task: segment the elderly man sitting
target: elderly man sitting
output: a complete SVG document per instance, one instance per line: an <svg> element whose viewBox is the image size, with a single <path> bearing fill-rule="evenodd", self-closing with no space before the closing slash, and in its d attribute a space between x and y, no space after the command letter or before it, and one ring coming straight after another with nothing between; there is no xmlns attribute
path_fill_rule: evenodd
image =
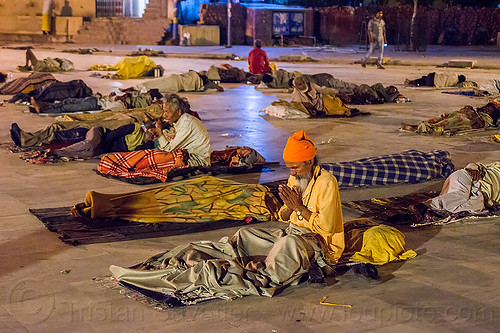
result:
<svg viewBox="0 0 500 333"><path fill-rule="evenodd" d="M190 166L210 166L210 140L208 132L201 121L188 113L190 109L189 102L175 94L169 94L163 98L163 120L167 122L165 126L162 120L156 122L156 133L158 137L155 144L156 149L150 149L139 151L103 155L98 168L99 173L129 178L140 177L155 177L165 182L169 170Z"/></svg>
<svg viewBox="0 0 500 333"><path fill-rule="evenodd" d="M288 285L298 284L309 271L310 282L324 282L322 273L318 266L327 267L327 263L336 263L344 249L344 233L340 200L337 183L334 177L317 165L315 160L316 148L312 142L302 130L290 137L283 154L286 165L291 169L288 184L280 187L279 192L285 204L279 212L282 222L290 222L287 229L241 228L232 238L224 237L219 242L196 241L154 256L135 268L111 266L110 270L118 280L141 288L179 296L192 300L217 298L232 299L248 295L258 295L271 297ZM219 209L217 205L210 205L209 211ZM277 210L268 206L274 217ZM318 275L310 274L319 271Z"/></svg>

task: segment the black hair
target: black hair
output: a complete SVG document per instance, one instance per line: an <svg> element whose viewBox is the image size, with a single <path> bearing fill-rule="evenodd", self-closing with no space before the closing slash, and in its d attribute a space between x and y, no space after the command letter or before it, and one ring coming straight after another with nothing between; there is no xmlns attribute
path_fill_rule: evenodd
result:
<svg viewBox="0 0 500 333"><path fill-rule="evenodd" d="M464 82L466 81L466 77L463 75L459 75L458 78L458 83Z"/></svg>
<svg viewBox="0 0 500 333"><path fill-rule="evenodd" d="M0 72L0 83L1 83L5 82L8 75L4 73Z"/></svg>
<svg viewBox="0 0 500 333"><path fill-rule="evenodd" d="M256 39L254 43L255 47L260 48L262 47L262 41L260 39Z"/></svg>
<svg viewBox="0 0 500 333"><path fill-rule="evenodd" d="M273 77L272 76L268 74L264 74L262 77L262 82L267 83L269 83L273 81Z"/></svg>

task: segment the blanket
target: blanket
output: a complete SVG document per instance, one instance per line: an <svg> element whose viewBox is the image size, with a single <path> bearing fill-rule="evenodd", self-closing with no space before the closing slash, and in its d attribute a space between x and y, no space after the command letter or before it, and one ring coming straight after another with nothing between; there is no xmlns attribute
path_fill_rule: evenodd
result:
<svg viewBox="0 0 500 333"><path fill-rule="evenodd" d="M9 82L7 82L0 86L0 95L11 95L19 93L27 93L36 89L40 89L48 85L57 81L53 75L49 73L34 72L28 76L23 78L19 78Z"/></svg>
<svg viewBox="0 0 500 333"><path fill-rule="evenodd" d="M443 225L456 222L463 221L475 220L479 218L498 218L500 215L500 206L495 206L481 213L472 213L466 212L452 213L442 210L435 210L429 208L422 203L440 194L434 191L427 192L415 193L399 197L381 198L374 198L367 200L344 202L343 206L359 211L362 217L369 218L379 222L394 225L408 227L419 227L431 225Z"/></svg>
<svg viewBox="0 0 500 333"><path fill-rule="evenodd" d="M153 69L156 65L153 60L146 56L140 56L136 57L124 58L115 65L94 65L89 68L91 70L116 71L116 75L121 79L129 79L141 77L146 75L149 71Z"/></svg>
<svg viewBox="0 0 500 333"><path fill-rule="evenodd" d="M56 233L61 241L73 246L122 241L151 238L172 236L247 225L251 223L259 223L260 221L252 218L240 220L223 220L207 222L187 223L170 221L163 223L143 223L133 222L117 218L107 218L99 219L98 223L87 217L74 217L70 215L71 207L58 207L54 208L30 209L29 212L39 219L49 231Z"/></svg>
<svg viewBox="0 0 500 333"><path fill-rule="evenodd" d="M399 183L416 183L435 178L446 177L453 172L454 166L451 160L449 151L436 150L426 153L415 150L408 150L398 154L382 155L348 162L332 163L324 163L320 165L334 175L337 179L339 187L355 187L364 186L385 185Z"/></svg>

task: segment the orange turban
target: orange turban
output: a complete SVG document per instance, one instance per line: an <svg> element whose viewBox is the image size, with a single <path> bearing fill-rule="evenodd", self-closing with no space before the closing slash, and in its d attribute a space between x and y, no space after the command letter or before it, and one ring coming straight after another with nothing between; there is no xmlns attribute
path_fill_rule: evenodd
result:
<svg viewBox="0 0 500 333"><path fill-rule="evenodd" d="M314 158L316 154L317 150L310 138L307 136L303 130L295 132L288 140L283 152L283 159L288 162L302 162L310 160Z"/></svg>

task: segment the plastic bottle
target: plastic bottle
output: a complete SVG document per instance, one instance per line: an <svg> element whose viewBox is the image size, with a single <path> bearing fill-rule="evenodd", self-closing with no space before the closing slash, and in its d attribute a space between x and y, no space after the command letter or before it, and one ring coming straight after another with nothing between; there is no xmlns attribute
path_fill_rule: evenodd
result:
<svg viewBox="0 0 500 333"><path fill-rule="evenodd" d="M13 80L13 74L10 70L7 75L7 82L9 82Z"/></svg>

